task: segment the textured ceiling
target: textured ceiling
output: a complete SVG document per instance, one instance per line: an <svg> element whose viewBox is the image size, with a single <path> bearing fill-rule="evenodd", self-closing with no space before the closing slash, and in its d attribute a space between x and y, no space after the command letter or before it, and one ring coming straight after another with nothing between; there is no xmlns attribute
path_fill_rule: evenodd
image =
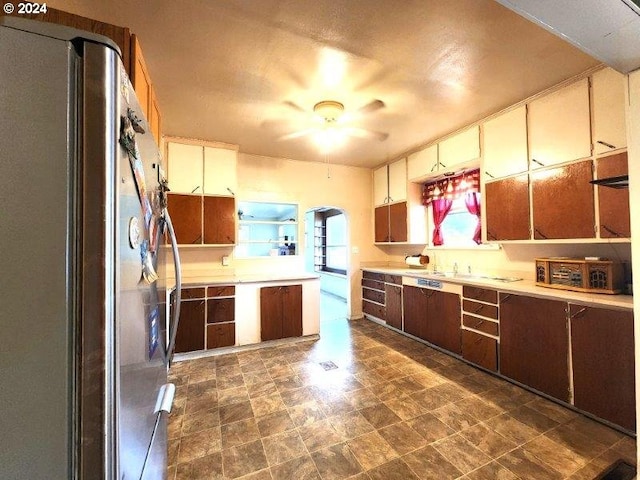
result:
<svg viewBox="0 0 640 480"><path fill-rule="evenodd" d="M277 140L282 135L319 125L311 113L314 103L329 98L343 103L347 114L344 124L390 134L384 142L375 139L351 138L328 154L329 162L361 166L375 166L510 105L598 64L596 60L492 0L178 0L110 0L51 0L48 6L129 28L139 36L161 108L164 134L239 144L241 152L311 161L326 160L311 135L287 140ZM375 99L383 100L386 107L366 114L356 110Z"/></svg>

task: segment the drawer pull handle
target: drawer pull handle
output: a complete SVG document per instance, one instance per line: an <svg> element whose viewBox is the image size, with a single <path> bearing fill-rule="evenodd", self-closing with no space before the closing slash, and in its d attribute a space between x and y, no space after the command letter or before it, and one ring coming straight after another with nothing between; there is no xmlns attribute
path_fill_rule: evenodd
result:
<svg viewBox="0 0 640 480"><path fill-rule="evenodd" d="M478 313L482 311L484 307L484 305L479 305L474 311L473 313Z"/></svg>
<svg viewBox="0 0 640 480"><path fill-rule="evenodd" d="M506 303L508 299L512 297L512 294L505 294L505 295L500 297L500 300L499 298L500 303Z"/></svg>
<svg viewBox="0 0 640 480"><path fill-rule="evenodd" d="M599 140L598 139L597 143L602 145L606 147L611 149L615 149L616 147L613 145L609 143Z"/></svg>
<svg viewBox="0 0 640 480"><path fill-rule="evenodd" d="M485 337L480 336L475 340L474 344L476 344L480 343L483 339Z"/></svg>
<svg viewBox="0 0 640 480"><path fill-rule="evenodd" d="M581 316L585 313L587 309L585 306L578 311L569 317L572 319L577 318Z"/></svg>
<svg viewBox="0 0 640 480"><path fill-rule="evenodd" d="M480 321L473 326L473 328L477 328L481 326L481 325L485 323L485 322L486 321L482 320Z"/></svg>

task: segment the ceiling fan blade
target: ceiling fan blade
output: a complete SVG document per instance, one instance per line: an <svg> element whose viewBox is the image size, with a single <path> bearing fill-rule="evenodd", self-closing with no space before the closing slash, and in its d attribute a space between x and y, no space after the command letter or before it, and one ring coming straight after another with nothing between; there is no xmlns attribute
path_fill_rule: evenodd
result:
<svg viewBox="0 0 640 480"><path fill-rule="evenodd" d="M356 111L359 113L370 113L385 107L385 103L378 99L376 99L361 107Z"/></svg>
<svg viewBox="0 0 640 480"><path fill-rule="evenodd" d="M344 132L348 135L354 137L366 139L374 139L380 141L385 141L389 137L388 133L369 130L353 127L344 128Z"/></svg>
<svg viewBox="0 0 640 480"><path fill-rule="evenodd" d="M286 101L284 101L283 104L299 112L310 113L302 107L292 101L288 100Z"/></svg>
<svg viewBox="0 0 640 480"><path fill-rule="evenodd" d="M279 141L289 140L305 136L313 133L317 131L317 128L308 128L310 129L306 129L298 131L283 135L277 138L278 142Z"/></svg>

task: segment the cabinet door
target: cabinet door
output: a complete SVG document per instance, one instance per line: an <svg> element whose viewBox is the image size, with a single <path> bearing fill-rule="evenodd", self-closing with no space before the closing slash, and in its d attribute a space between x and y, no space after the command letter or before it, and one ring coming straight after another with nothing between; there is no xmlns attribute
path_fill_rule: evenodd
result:
<svg viewBox="0 0 640 480"><path fill-rule="evenodd" d="M176 335L175 352L177 353L195 351L204 349L205 310L205 302L203 299L195 300L182 301L180 307L180 318Z"/></svg>
<svg viewBox="0 0 640 480"><path fill-rule="evenodd" d="M161 130L162 125L161 116L158 102L156 96L155 91L152 87L151 92L151 96L149 110L149 124L157 145L160 146L161 143L162 129Z"/></svg>
<svg viewBox="0 0 640 480"><path fill-rule="evenodd" d="M384 205L384 204L388 203L388 199L389 195L388 190L388 166L386 165L373 170L373 192L374 206Z"/></svg>
<svg viewBox="0 0 640 480"><path fill-rule="evenodd" d="M519 176L487 183L485 187L485 194L486 236L488 241L513 240L525 240L530 238L530 220L528 175L524 174Z"/></svg>
<svg viewBox="0 0 640 480"><path fill-rule="evenodd" d="M426 327L426 340L449 351L457 354L461 353L461 308L459 295L453 293L437 291L433 291L433 293L429 298Z"/></svg>
<svg viewBox="0 0 640 480"><path fill-rule="evenodd" d="M580 159L591 156L590 114L588 80L583 79L558 91L533 101L529 105L529 136L531 165L532 169Z"/></svg>
<svg viewBox="0 0 640 480"><path fill-rule="evenodd" d="M172 192L179 193L197 193L201 194L203 191L203 147L196 145L190 145L173 142L168 142L167 147L167 174L170 188Z"/></svg>
<svg viewBox="0 0 640 480"><path fill-rule="evenodd" d="M528 171L526 107L521 106L486 122L483 126L484 141L483 170L489 178L499 178Z"/></svg>
<svg viewBox="0 0 640 480"><path fill-rule="evenodd" d="M220 148L204 147L204 193L218 195L233 195L237 187L237 178L236 167L237 151Z"/></svg>
<svg viewBox="0 0 640 480"><path fill-rule="evenodd" d="M414 181L423 180L427 177L432 176L437 174L438 160L438 146L436 144L410 155L407 160L407 175L409 181Z"/></svg>
<svg viewBox="0 0 640 480"><path fill-rule="evenodd" d="M439 170L442 172L452 171L458 165L480 158L479 129L477 125L462 132L439 143Z"/></svg>
<svg viewBox="0 0 640 480"><path fill-rule="evenodd" d="M302 285L291 285L287 286L283 286L281 291L282 307L282 338L297 337L302 336Z"/></svg>
<svg viewBox="0 0 640 480"><path fill-rule="evenodd" d="M568 340L566 302L500 293L500 372L506 376L565 402L569 401Z"/></svg>
<svg viewBox="0 0 640 480"><path fill-rule="evenodd" d="M425 289L412 286L404 286L403 289L404 331L417 337L425 339L425 334L428 300L428 295L432 294L433 290Z"/></svg>
<svg viewBox="0 0 640 480"><path fill-rule="evenodd" d="M399 202L401 203L396 203L389 206L389 241L394 242L407 242L407 202Z"/></svg>
<svg viewBox="0 0 640 480"><path fill-rule="evenodd" d="M374 208L374 238L375 242L389 242L389 206L385 205Z"/></svg>
<svg viewBox="0 0 640 480"><path fill-rule="evenodd" d="M599 220L599 233L601 238L631 238L630 223L629 190L598 186ZM628 159L627 152L619 154L597 159L596 164L597 178L605 178L626 175L628 175Z"/></svg>
<svg viewBox="0 0 640 480"><path fill-rule="evenodd" d="M402 286L386 284L385 287L386 323L398 329L402 329Z"/></svg>
<svg viewBox="0 0 640 480"><path fill-rule="evenodd" d="M207 323L232 322L235 320L235 298L211 298L207 300Z"/></svg>
<svg viewBox="0 0 640 480"><path fill-rule="evenodd" d="M283 338L282 323L282 304L281 287L262 287L260 290L260 310L261 332L261 340L264 341Z"/></svg>
<svg viewBox="0 0 640 480"><path fill-rule="evenodd" d="M623 427L634 432L636 427L635 414L635 388L634 345L633 313L629 311L618 311L600 308L583 307L579 305L570 305L571 329L571 345L573 366L574 404L579 408Z"/></svg>
<svg viewBox="0 0 640 480"><path fill-rule="evenodd" d="M498 345L496 339L467 330L462 330L462 355L465 359L492 371L497 371L497 351Z"/></svg>
<svg viewBox="0 0 640 480"><path fill-rule="evenodd" d="M146 65L138 38L135 34L131 36L131 46L133 67L131 70L131 82L144 115L146 119L150 118L150 112L152 83Z"/></svg>
<svg viewBox="0 0 640 480"><path fill-rule="evenodd" d="M600 154L616 149L627 147L626 134L625 109L625 76L610 68L606 68L594 74L592 79L594 135L593 141L595 153Z"/></svg>
<svg viewBox="0 0 640 480"><path fill-rule="evenodd" d="M207 349L217 348L221 347L234 346L236 342L235 339L235 323L228 323L224 324L217 324L207 325Z"/></svg>
<svg viewBox="0 0 640 480"><path fill-rule="evenodd" d="M236 216L235 201L235 197L204 196L204 243L221 245L226 244L231 245L235 243L235 220Z"/></svg>
<svg viewBox="0 0 640 480"><path fill-rule="evenodd" d="M405 201L407 198L407 172L406 159L403 158L389 165L388 171L389 187L389 202Z"/></svg>
<svg viewBox="0 0 640 480"><path fill-rule="evenodd" d="M167 206L175 231L178 244L185 245L198 244L202 244L202 197L198 195L193 195L171 194L167 195Z"/></svg>
<svg viewBox="0 0 640 480"><path fill-rule="evenodd" d="M533 227L535 239L557 239L590 238L595 237L595 222L593 185L589 183L593 178L592 161L588 160L548 170L531 173L532 181Z"/></svg>

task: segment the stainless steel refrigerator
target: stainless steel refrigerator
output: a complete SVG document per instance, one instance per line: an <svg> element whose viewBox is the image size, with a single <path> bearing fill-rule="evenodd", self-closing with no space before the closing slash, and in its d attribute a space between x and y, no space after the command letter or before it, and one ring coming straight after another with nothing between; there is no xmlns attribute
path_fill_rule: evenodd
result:
<svg viewBox="0 0 640 480"><path fill-rule="evenodd" d="M0 234L2 238L0 265L2 299L0 330L0 479L160 479L166 477L166 418L172 402L173 386L167 382L168 363L179 310L179 299L169 323L166 296L164 234L175 240L166 210L164 177L161 157L122 64L117 47L106 38L60 26L4 16L0 20ZM180 262L173 242L174 260ZM179 264L174 269L179 278Z"/></svg>

